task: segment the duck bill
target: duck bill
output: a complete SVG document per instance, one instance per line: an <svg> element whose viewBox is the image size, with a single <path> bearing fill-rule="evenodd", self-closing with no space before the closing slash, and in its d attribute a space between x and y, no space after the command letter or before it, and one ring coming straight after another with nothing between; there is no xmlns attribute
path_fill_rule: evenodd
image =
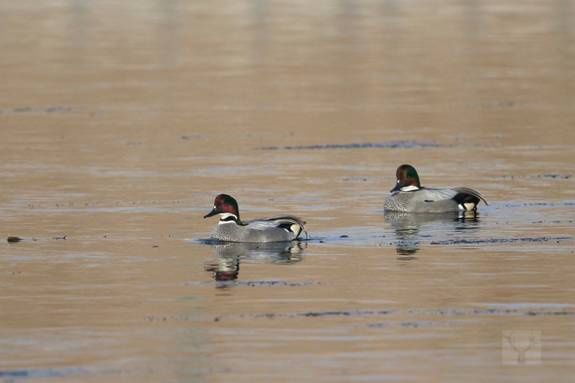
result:
<svg viewBox="0 0 575 383"><path fill-rule="evenodd" d="M219 214L219 213L215 208L213 209L207 214L203 217L204 219Z"/></svg>
<svg viewBox="0 0 575 383"><path fill-rule="evenodd" d="M398 191L402 190L401 189L401 186L399 182L397 182L395 186L389 191L392 193Z"/></svg>

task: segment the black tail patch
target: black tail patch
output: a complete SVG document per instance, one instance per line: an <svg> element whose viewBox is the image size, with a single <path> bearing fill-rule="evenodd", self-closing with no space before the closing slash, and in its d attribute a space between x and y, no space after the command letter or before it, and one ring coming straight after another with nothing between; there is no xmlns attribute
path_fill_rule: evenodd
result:
<svg viewBox="0 0 575 383"><path fill-rule="evenodd" d="M488 205L487 201L482 197L480 193L473 189L462 187L453 189L458 192L453 198L457 203L464 207L465 207L465 204L473 204L473 209L474 211L480 201L483 201L487 205Z"/></svg>

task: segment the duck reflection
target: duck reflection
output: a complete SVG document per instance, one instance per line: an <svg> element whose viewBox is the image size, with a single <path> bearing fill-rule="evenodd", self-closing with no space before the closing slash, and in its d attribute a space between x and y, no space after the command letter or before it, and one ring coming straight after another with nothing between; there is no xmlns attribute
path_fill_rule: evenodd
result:
<svg viewBox="0 0 575 383"><path fill-rule="evenodd" d="M385 222L390 224L395 232L396 242L396 251L399 259L406 260L417 259L413 256L419 249L419 245L422 240L435 236L434 230L440 231L442 236L449 236L451 231L452 232L477 228L478 219L477 214L462 215L457 213L451 214L436 214L392 212L386 212L384 218ZM428 232L427 228L434 228Z"/></svg>
<svg viewBox="0 0 575 383"><path fill-rule="evenodd" d="M214 245L214 255L206 262L204 267L206 271L213 273L213 277L216 281L221 282L233 281L238 278L240 267L240 263L260 263L289 264L301 261L301 257L304 248L300 242L274 242L272 243L222 243Z"/></svg>

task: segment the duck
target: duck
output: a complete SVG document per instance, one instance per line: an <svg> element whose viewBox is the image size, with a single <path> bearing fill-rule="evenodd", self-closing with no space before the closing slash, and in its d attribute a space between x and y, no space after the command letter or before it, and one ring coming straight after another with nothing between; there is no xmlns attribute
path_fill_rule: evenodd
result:
<svg viewBox="0 0 575 383"><path fill-rule="evenodd" d="M384 201L384 211L391 211L413 213L437 213L460 212L469 212L476 213L478 204L482 201L487 205L489 204L478 191L467 187L439 188L429 188L421 186L420 180L416 170L412 165L404 164L398 167L396 171L396 183L390 194Z"/></svg>
<svg viewBox="0 0 575 383"><path fill-rule="evenodd" d="M212 235L212 238L226 242L240 242L255 243L278 242L287 242L297 240L305 231L305 222L298 218L293 216L283 216L272 218L264 218L243 222L240 218L238 203L232 196L225 194L220 194L215 197L213 209L209 213L204 216L204 219L215 215L219 215L219 221L215 231Z"/></svg>

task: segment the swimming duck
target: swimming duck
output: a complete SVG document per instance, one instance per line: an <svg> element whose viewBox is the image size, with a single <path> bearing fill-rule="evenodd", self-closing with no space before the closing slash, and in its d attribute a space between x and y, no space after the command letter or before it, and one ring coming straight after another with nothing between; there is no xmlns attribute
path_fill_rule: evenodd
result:
<svg viewBox="0 0 575 383"><path fill-rule="evenodd" d="M241 221L237 201L232 197L226 194L221 194L215 197L213 209L203 218L207 218L219 214L220 218L216 229L213 234L213 238L223 241L232 242L276 242L291 241L297 239L304 231L304 222L298 218L291 216L285 216L270 218L259 219L245 222Z"/></svg>
<svg viewBox="0 0 575 383"><path fill-rule="evenodd" d="M487 206L487 201L475 190L465 187L460 187L439 189L422 187L416 170L412 165L405 164L398 167L396 173L396 184L391 193L384 201L384 209L390 211L434 213L457 212L464 212L466 211L475 212L480 201L483 201Z"/></svg>

